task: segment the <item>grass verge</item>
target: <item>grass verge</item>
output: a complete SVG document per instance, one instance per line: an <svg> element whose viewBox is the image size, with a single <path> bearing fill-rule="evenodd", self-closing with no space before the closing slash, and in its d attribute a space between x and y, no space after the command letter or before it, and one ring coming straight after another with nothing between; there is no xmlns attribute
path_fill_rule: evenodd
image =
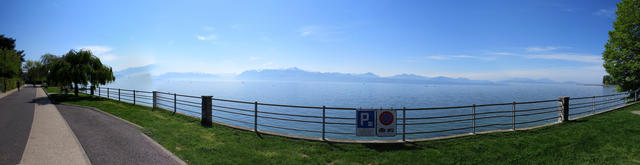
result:
<svg viewBox="0 0 640 165"><path fill-rule="evenodd" d="M80 96L52 94L49 96L57 102L93 107L137 124L143 127L143 132L189 164L362 164L515 164L640 164L640 115L633 115L630 111L640 109L639 104L622 109L565 123L532 130L470 136L453 139L405 144L337 144L299 140L267 135L258 138L254 133L216 125L212 128L201 127L198 119L178 114L174 116L168 111L151 111L151 108L82 94ZM57 93L57 88L47 88L48 93Z"/></svg>

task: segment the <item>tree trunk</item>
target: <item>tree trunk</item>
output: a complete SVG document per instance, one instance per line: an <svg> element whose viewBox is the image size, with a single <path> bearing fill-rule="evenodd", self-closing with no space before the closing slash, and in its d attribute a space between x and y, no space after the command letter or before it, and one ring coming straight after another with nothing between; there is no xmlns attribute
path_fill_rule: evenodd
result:
<svg viewBox="0 0 640 165"><path fill-rule="evenodd" d="M74 88L74 92L75 96L78 96L79 89L78 88L78 84L76 83L74 83L75 87Z"/></svg>
<svg viewBox="0 0 640 165"><path fill-rule="evenodd" d="M94 95L94 92L95 88L92 84L90 91L90 94L93 95Z"/></svg>

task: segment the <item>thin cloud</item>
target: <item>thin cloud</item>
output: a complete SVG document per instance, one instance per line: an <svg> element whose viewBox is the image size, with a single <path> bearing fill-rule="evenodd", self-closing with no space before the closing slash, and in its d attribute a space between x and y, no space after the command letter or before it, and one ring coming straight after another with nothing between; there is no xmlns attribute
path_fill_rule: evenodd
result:
<svg viewBox="0 0 640 165"><path fill-rule="evenodd" d="M300 36L304 37L307 36L314 34L315 31L317 31L317 27L313 26L308 26L301 28L299 31Z"/></svg>
<svg viewBox="0 0 640 165"><path fill-rule="evenodd" d="M592 63L596 63L600 64L603 62L601 58L603 58L601 56L597 55L583 54L569 53L549 53L527 54L521 54L509 52L491 52L487 54L491 54L489 55L509 56L520 57L530 59L538 59L559 60L575 62ZM563 48L565 47L560 47Z"/></svg>
<svg viewBox="0 0 640 165"><path fill-rule="evenodd" d="M551 46L547 46L545 47L529 47L525 48L526 51L531 52L538 52L551 51L560 49L565 48L567 47Z"/></svg>
<svg viewBox="0 0 640 165"><path fill-rule="evenodd" d="M104 55L100 56L100 60L101 59L104 61L112 61L117 59L118 57L114 55L110 54L106 54L108 55Z"/></svg>
<svg viewBox="0 0 640 165"><path fill-rule="evenodd" d="M455 77L463 77L471 79L484 80L504 80L512 78L523 78L523 77L535 79L548 78L558 82L571 81L579 82L584 83L596 83L601 82L601 78L605 73L603 66L589 66L587 67L565 67L551 68L529 69L525 69L517 70L519 69L507 70L493 71L479 72L461 73L457 73L443 74L444 76Z"/></svg>
<svg viewBox="0 0 640 165"><path fill-rule="evenodd" d="M454 55L456 56L452 56L450 57L456 58L460 58L475 59L488 61L490 60L494 60L497 58L493 57L483 57L477 56L461 55Z"/></svg>
<svg viewBox="0 0 640 165"><path fill-rule="evenodd" d="M615 9L600 9L593 13L593 14L598 16L610 18L615 18L616 14L615 13Z"/></svg>
<svg viewBox="0 0 640 165"><path fill-rule="evenodd" d="M205 26L204 25L203 30L208 31L212 31L216 29L215 27L211 26Z"/></svg>
<svg viewBox="0 0 640 165"><path fill-rule="evenodd" d="M437 55L435 56L427 56L416 58L413 59L416 60L426 60L424 59L431 60L445 60L462 59L473 59L489 61L490 60L494 60L497 58L493 57L482 57L478 56L462 55Z"/></svg>
<svg viewBox="0 0 640 165"><path fill-rule="evenodd" d="M199 35L198 34L197 39L202 41L211 40L216 40L218 39L217 35L213 34L212 34L205 36Z"/></svg>
<svg viewBox="0 0 640 165"><path fill-rule="evenodd" d="M77 49L84 50L88 50L92 52L95 56L99 57L102 61L106 62L111 61L118 59L118 56L109 53L114 49L108 46L82 46Z"/></svg>
<svg viewBox="0 0 640 165"><path fill-rule="evenodd" d="M440 60L444 60L451 59L449 57L441 56L427 56L426 58L431 59Z"/></svg>
<svg viewBox="0 0 640 165"><path fill-rule="evenodd" d="M304 26L297 31L300 36L306 38L317 41L324 42L328 42L339 41L345 39L343 28L344 27L336 27L316 26Z"/></svg>
<svg viewBox="0 0 640 165"><path fill-rule="evenodd" d="M570 54L568 53L560 53L556 54L546 54L526 55L522 56L529 59L548 59L557 60L572 61L576 62L595 63L601 63L603 62L601 58L603 58L601 56L591 55Z"/></svg>
<svg viewBox="0 0 640 165"><path fill-rule="evenodd" d="M106 46L81 46L83 47L79 47L79 49L84 50L88 50L95 54L103 54L111 51L113 48Z"/></svg>
<svg viewBox="0 0 640 165"><path fill-rule="evenodd" d="M261 58L256 56L253 56L249 57L249 60L253 60L252 61L261 59Z"/></svg>
<svg viewBox="0 0 640 165"><path fill-rule="evenodd" d="M490 52L486 54L493 55L508 56L510 56L517 55L517 54L509 52Z"/></svg>

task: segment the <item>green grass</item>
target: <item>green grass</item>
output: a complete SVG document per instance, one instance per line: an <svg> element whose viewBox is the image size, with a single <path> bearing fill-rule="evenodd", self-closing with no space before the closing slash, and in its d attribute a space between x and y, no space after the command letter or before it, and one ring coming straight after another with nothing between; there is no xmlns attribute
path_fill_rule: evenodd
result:
<svg viewBox="0 0 640 165"><path fill-rule="evenodd" d="M181 115L172 116L168 111L151 111L150 107L136 106L131 104L84 95L77 97L70 95L58 95L52 94L51 98L59 102L94 107L144 127L145 133L189 164L640 164L640 115L633 115L629 111L640 109L640 105L635 105L627 108L552 126L531 130L470 136L453 139L405 144L340 144L308 141L265 135L260 138L255 133L230 128L214 124L214 128L204 128L199 125L199 120ZM48 88L48 92L57 92L55 88Z"/></svg>

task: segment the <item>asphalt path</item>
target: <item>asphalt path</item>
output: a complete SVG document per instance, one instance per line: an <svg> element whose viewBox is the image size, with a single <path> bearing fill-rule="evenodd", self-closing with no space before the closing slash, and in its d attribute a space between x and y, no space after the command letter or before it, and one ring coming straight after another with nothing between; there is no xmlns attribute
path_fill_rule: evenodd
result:
<svg viewBox="0 0 640 165"><path fill-rule="evenodd" d="M31 87L23 87L19 92L17 91L0 99L0 164L19 164L28 140L33 120L35 105L33 101L35 97L35 88Z"/></svg>
<svg viewBox="0 0 640 165"><path fill-rule="evenodd" d="M152 164L156 165L171 164L185 164L179 159L142 133L138 127L122 120L90 108L60 104L56 104L53 110L57 110L64 119L82 147L91 164L99 165L108 164ZM0 98L0 165L8 164L13 165L21 163L29 143L35 141L29 141L31 132L37 129L32 129L34 121L34 114L36 106L35 100L37 87L25 87L19 92L15 92ZM34 158L43 157L36 154ZM35 148L34 152L42 149ZM44 150L51 150L51 148L44 148ZM38 145L33 146L42 147Z"/></svg>
<svg viewBox="0 0 640 165"><path fill-rule="evenodd" d="M87 108L69 105L59 104L56 106L71 128L82 145L92 164L96 165L109 164L152 164L156 165L171 164L181 164L172 158L170 153L164 152L163 148L143 135L139 128L123 121L100 112Z"/></svg>

